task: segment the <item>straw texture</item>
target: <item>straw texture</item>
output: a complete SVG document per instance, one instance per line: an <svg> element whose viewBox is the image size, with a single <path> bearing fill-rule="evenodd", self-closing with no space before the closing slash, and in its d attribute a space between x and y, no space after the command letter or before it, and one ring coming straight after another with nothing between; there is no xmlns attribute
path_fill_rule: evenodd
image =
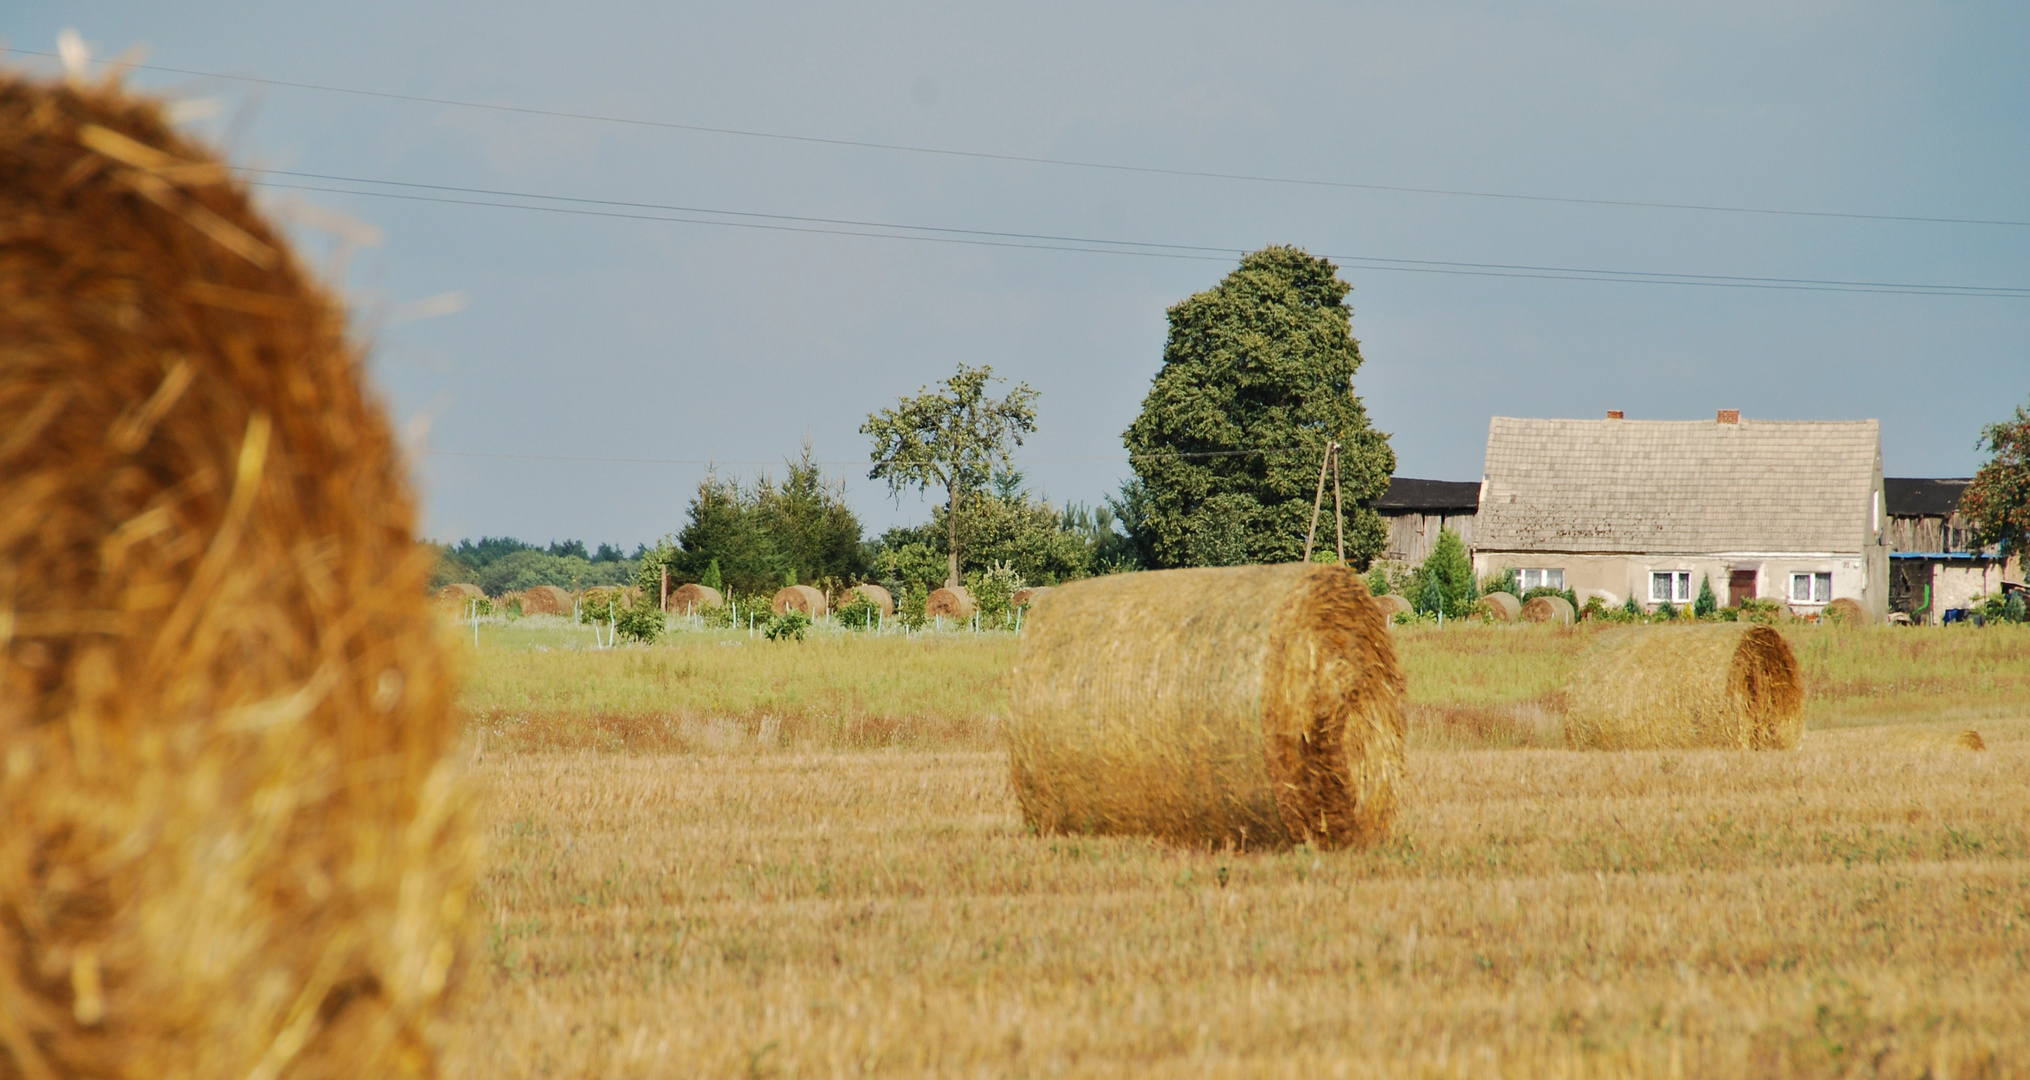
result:
<svg viewBox="0 0 2030 1080"><path fill-rule="evenodd" d="M1056 587L1030 608L1014 673L1009 731L1014 786L1025 818L1038 832L1147 834L1189 846L1280 847L1307 841L1325 847L1361 846L1386 836L1395 815L1404 756L1403 681L1383 616L1357 575L1335 566L1288 564L1111 575Z"/></svg>
<svg viewBox="0 0 2030 1080"><path fill-rule="evenodd" d="M1829 621L1853 625L1866 625L1873 621L1869 612L1859 602L1847 597L1843 597L1834 600L1825 608L1824 617Z"/></svg>
<svg viewBox="0 0 2030 1080"><path fill-rule="evenodd" d="M792 611L799 611L814 618L824 615L828 610L823 592L813 587L804 585L792 585L779 590L773 598L772 609L777 615Z"/></svg>
<svg viewBox="0 0 2030 1080"><path fill-rule="evenodd" d="M551 614L568 615L574 611L574 599L571 593L561 587L550 585L538 585L529 588L520 594L523 615Z"/></svg>
<svg viewBox="0 0 2030 1080"><path fill-rule="evenodd" d="M1050 586L1037 586L1017 590L1012 594L1010 602L1012 607L1021 608L1029 606L1037 599L1049 591Z"/></svg>
<svg viewBox="0 0 2030 1080"><path fill-rule="evenodd" d="M0 1077L410 1077L434 1073L437 1014L468 953L464 909L478 857L455 757L459 729L439 634L447 629L427 590L432 551L415 541L413 502L382 409L362 391L362 356L346 338L344 311L311 281L212 155L171 131L157 105L108 86L54 86L0 76Z"/></svg>
<svg viewBox="0 0 2030 1080"><path fill-rule="evenodd" d="M1552 623L1569 626L1574 622L1575 614L1571 605L1563 596L1539 595L1522 604L1520 615L1523 620L1532 623Z"/></svg>
<svg viewBox="0 0 2030 1080"><path fill-rule="evenodd" d="M1789 749L1797 746L1803 733L1803 694L1799 667L1784 637L1768 627L1735 624L1645 627L1601 632L1599 639L1579 660L1567 691L1566 740L1573 747L1610 749L1714 747L1744 749Z"/></svg>
<svg viewBox="0 0 2030 1080"><path fill-rule="evenodd" d="M670 593L667 610L674 613L693 614L711 608L723 606L725 601L719 590L690 582L677 588Z"/></svg>
<svg viewBox="0 0 2030 1080"><path fill-rule="evenodd" d="M1501 591L1486 593L1478 601L1476 607L1499 622L1513 622L1520 616L1522 604L1514 595Z"/></svg>
<svg viewBox="0 0 2030 1080"><path fill-rule="evenodd" d="M966 588L960 587L942 587L931 592L926 599L925 611L926 617L941 617L955 619L970 619L976 611L975 602Z"/></svg>
<svg viewBox="0 0 2030 1080"><path fill-rule="evenodd" d="M894 613L894 601L888 590L879 585L869 583L852 586L844 591L840 598L841 604L850 603L855 596L861 597L874 604L883 617L891 617Z"/></svg>
<svg viewBox="0 0 2030 1080"><path fill-rule="evenodd" d="M485 592L476 585L468 583L449 583L437 590L436 597L440 603L455 610L462 610L469 601L485 598Z"/></svg>
<svg viewBox="0 0 2030 1080"><path fill-rule="evenodd" d="M1414 607L1408 599L1398 594L1392 593L1373 598L1385 618L1393 618L1399 615L1405 615L1414 611Z"/></svg>

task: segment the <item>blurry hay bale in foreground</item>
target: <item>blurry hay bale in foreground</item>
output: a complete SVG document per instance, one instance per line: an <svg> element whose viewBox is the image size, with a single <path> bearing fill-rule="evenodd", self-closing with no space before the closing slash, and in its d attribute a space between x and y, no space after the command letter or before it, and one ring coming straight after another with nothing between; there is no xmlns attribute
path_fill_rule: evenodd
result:
<svg viewBox="0 0 2030 1080"><path fill-rule="evenodd" d="M157 105L108 87L46 85L0 75L0 763L0 1077L370 1077L433 1074L438 1014L466 946L464 909L478 857L452 752L460 736L428 581L432 553L413 536L413 502L382 408L362 391L363 355L345 338L345 312L311 280L211 153L171 131Z"/></svg>
<svg viewBox="0 0 2030 1080"><path fill-rule="evenodd" d="M1602 632L1594 645L1577 660L1567 693L1566 742L1573 747L1610 749L1709 747L1748 749L1788 749L1797 746L1803 731L1803 694L1799 665L1782 636L1768 627L1739 624L1708 624L1671 627L1644 627Z"/></svg>
<svg viewBox="0 0 2030 1080"><path fill-rule="evenodd" d="M1484 594L1476 604L1478 610L1501 622L1513 622L1518 618L1522 605L1516 597L1507 592L1497 591Z"/></svg>
<svg viewBox="0 0 2030 1080"><path fill-rule="evenodd" d="M849 587L841 595L841 605L851 602L856 596L865 599L876 607L883 617L891 617L894 613L894 601L888 590L881 586L869 583L865 583Z"/></svg>
<svg viewBox="0 0 2030 1080"><path fill-rule="evenodd" d="M1851 625L1869 625L1873 620L1868 611L1859 602L1846 597L1833 600L1825 609L1822 617L1828 622Z"/></svg>
<svg viewBox="0 0 2030 1080"><path fill-rule="evenodd" d="M574 599L571 593L560 587L551 585L536 585L520 593L522 615L550 614L555 615L571 615L574 611Z"/></svg>
<svg viewBox="0 0 2030 1080"><path fill-rule="evenodd" d="M814 587L803 585L792 585L779 590L773 598L772 607L775 614L783 614L792 611L799 611L815 619L828 611L824 593Z"/></svg>
<svg viewBox="0 0 2030 1080"><path fill-rule="evenodd" d="M476 585L468 583L449 583L436 590L436 598L441 604L456 611L465 611L470 601L484 598L484 591Z"/></svg>
<svg viewBox="0 0 2030 1080"><path fill-rule="evenodd" d="M976 605L968 590L962 586L940 588L931 592L926 599L925 612L926 619L940 617L958 620L970 619L976 611Z"/></svg>
<svg viewBox="0 0 2030 1080"><path fill-rule="evenodd" d="M721 607L725 604L721 591L692 582L674 589L669 596L667 610L674 613L694 614L709 608Z"/></svg>
<svg viewBox="0 0 2030 1080"><path fill-rule="evenodd" d="M1151 834L1181 844L1276 847L1309 841L1327 847L1360 846L1385 837L1395 815L1404 754L1403 681L1382 613L1357 575L1334 566L1291 564L1108 575L1058 587L1037 601L1028 616L1015 669L1009 733L1014 784L1026 821L1040 832Z"/></svg>
<svg viewBox="0 0 2030 1080"><path fill-rule="evenodd" d="M1392 593L1373 598L1373 602L1377 605L1385 619L1392 619L1397 616L1410 614L1414 611L1414 607L1408 599L1398 594Z"/></svg>
<svg viewBox="0 0 2030 1080"><path fill-rule="evenodd" d="M1524 603L1521 609L1521 619L1531 623L1551 623L1570 626L1574 621L1575 614L1569 601L1559 596L1539 595Z"/></svg>

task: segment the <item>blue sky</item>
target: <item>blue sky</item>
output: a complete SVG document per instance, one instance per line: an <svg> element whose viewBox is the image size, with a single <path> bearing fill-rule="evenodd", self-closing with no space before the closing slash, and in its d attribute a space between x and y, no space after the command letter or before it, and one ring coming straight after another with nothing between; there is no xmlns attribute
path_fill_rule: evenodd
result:
<svg viewBox="0 0 2030 1080"><path fill-rule="evenodd" d="M5 45L47 52L73 27L101 58L138 45L159 66L475 103L814 137L1180 170L1583 199L2030 223L2030 8L2000 4L1069 4L993 5L261 4L21 3L0 10ZM279 213L299 199L376 226L382 242L353 256L343 279L376 343L375 373L400 424L429 423L419 468L429 534L639 542L676 529L704 465L532 460L577 457L719 462L745 473L812 443L871 529L924 518L928 508L865 479L864 415L968 361L1039 389L1041 429L1020 454L1031 484L1055 500L1098 501L1128 475L1120 442L1160 361L1166 305L1218 281L1235 257L1170 258L992 247L576 215L266 188ZM1328 256L1804 279L2030 287L2030 227L1634 207L1228 180L929 154L580 120L141 70L136 84L220 108L195 123L246 165L357 180L268 179L316 187L430 194L360 179L768 214L1241 249L1282 242ZM1700 418L1733 406L1750 418L1881 419L1890 475L1968 475L1978 428L2030 398L2030 299L1699 287L1407 272L1348 261L1362 394L1408 476L1477 479L1490 415ZM15 53L12 64L53 72L54 60Z"/></svg>

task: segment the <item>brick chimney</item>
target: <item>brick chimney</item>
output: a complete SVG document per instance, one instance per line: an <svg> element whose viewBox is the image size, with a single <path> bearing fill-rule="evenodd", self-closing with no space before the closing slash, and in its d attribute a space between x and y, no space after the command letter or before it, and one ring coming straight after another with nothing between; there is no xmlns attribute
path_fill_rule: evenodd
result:
<svg viewBox="0 0 2030 1080"><path fill-rule="evenodd" d="M1722 424L1740 424L1740 411L1736 409L1719 409L1717 413L1716 422Z"/></svg>
<svg viewBox="0 0 2030 1080"><path fill-rule="evenodd" d="M1607 419L1614 420L1621 420L1625 418L1623 410L1608 410L1606 414Z"/></svg>

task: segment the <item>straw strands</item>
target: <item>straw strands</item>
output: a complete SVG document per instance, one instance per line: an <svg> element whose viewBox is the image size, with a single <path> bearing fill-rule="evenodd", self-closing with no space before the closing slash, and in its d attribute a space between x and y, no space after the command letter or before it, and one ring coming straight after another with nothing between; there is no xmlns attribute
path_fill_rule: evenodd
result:
<svg viewBox="0 0 2030 1080"><path fill-rule="evenodd" d="M851 602L856 596L862 598L875 605L883 617L892 617L894 613L894 601L888 590L881 586L869 583L863 583L844 590L840 598L842 606Z"/></svg>
<svg viewBox="0 0 2030 1080"><path fill-rule="evenodd" d="M1396 812L1404 749L1403 681L1382 614L1358 576L1334 565L1288 564L1111 575L1056 587L1031 607L1014 671L1009 735L1014 786L1026 821L1041 833L1142 833L1190 846L1280 847L1307 841L1325 847L1361 846L1386 836Z"/></svg>
<svg viewBox="0 0 2030 1080"><path fill-rule="evenodd" d="M476 585L468 583L450 583L439 588L436 593L437 600L446 606L462 610L468 602L484 598L484 591Z"/></svg>
<svg viewBox="0 0 2030 1080"><path fill-rule="evenodd" d="M574 599L571 593L560 587L551 585L538 585L529 588L520 594L522 614L527 615L550 614L559 615L570 615L574 609Z"/></svg>
<svg viewBox="0 0 2030 1080"><path fill-rule="evenodd" d="M792 585L779 590L773 598L772 607L775 614L783 614L792 611L799 611L813 618L823 616L827 611L826 599L822 591L808 585Z"/></svg>
<svg viewBox="0 0 2030 1080"><path fill-rule="evenodd" d="M725 601L719 590L695 583L688 583L673 590L669 595L667 611L684 614L696 614L706 609L723 606Z"/></svg>
<svg viewBox="0 0 2030 1080"><path fill-rule="evenodd" d="M1607 749L1710 747L1745 749L1788 749L1796 747L1803 733L1803 694L1799 665L1783 637L1771 628L1735 623L1604 631L1577 663L1567 693L1566 742L1573 747Z"/></svg>
<svg viewBox="0 0 2030 1080"><path fill-rule="evenodd" d="M964 586L946 586L933 591L926 598L925 617L932 618L970 619L976 612L976 603Z"/></svg>
<svg viewBox="0 0 2030 1080"><path fill-rule="evenodd" d="M1534 623L1550 623L1562 625L1572 625L1576 616L1569 601L1560 596L1539 595L1523 603L1520 614L1523 621Z"/></svg>
<svg viewBox="0 0 2030 1080"><path fill-rule="evenodd" d="M1495 591L1483 595L1476 604L1477 609L1496 620L1502 622L1513 622L1518 618L1521 610L1521 602L1512 594L1502 591Z"/></svg>
<svg viewBox="0 0 2030 1080"><path fill-rule="evenodd" d="M1823 616L1827 621L1851 625L1866 625L1873 621L1869 612L1858 601L1845 597L1833 600L1827 607Z"/></svg>
<svg viewBox="0 0 2030 1080"><path fill-rule="evenodd" d="M314 284L220 162L170 128L158 106L107 85L46 85L0 75L0 763L0 1077L359 1077L433 1074L440 1008L468 953L464 911L478 856L453 750L461 735L428 583L430 550L415 540L413 502L384 413L362 390L363 361L339 304Z"/></svg>
<svg viewBox="0 0 2030 1080"><path fill-rule="evenodd" d="M1386 620L1397 616L1410 614L1414 611L1414 607L1408 599L1398 594L1391 593L1372 598Z"/></svg>

